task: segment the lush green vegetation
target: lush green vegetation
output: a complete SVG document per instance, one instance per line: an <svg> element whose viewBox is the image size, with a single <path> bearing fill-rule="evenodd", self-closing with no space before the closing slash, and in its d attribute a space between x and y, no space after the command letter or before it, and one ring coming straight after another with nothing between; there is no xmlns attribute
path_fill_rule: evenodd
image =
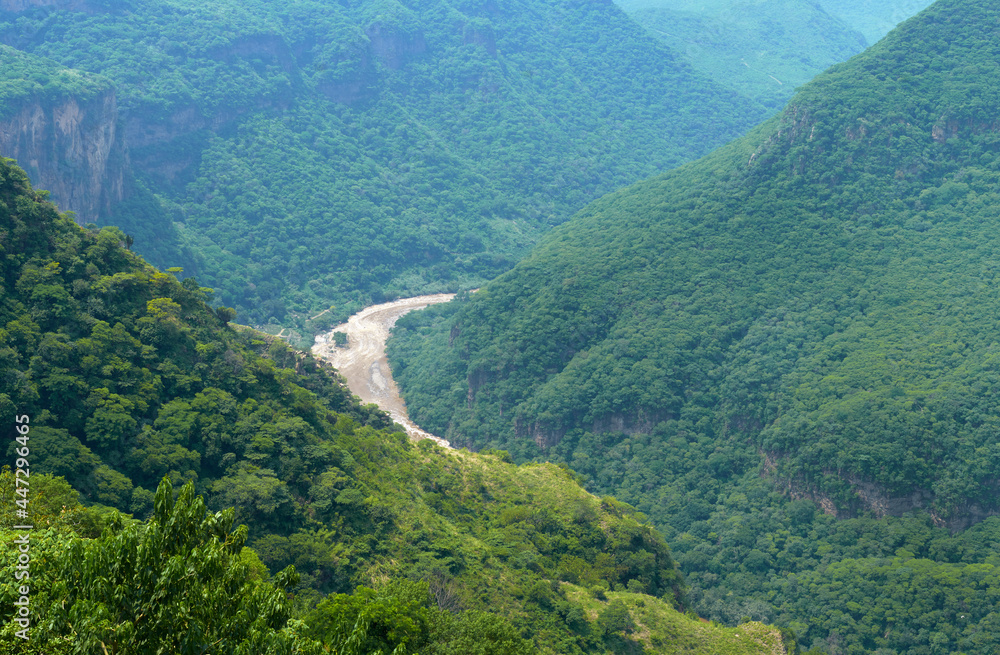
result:
<svg viewBox="0 0 1000 655"><path fill-rule="evenodd" d="M115 513L103 514L79 507L72 489L62 479L37 474L30 477L34 500L44 505L34 510L35 531L13 530L8 520L0 532L6 545L28 537L29 576L16 580L19 547L5 548L2 568L6 578L0 594L7 605L16 608L16 600L29 607L30 625L19 625L5 612L2 634L4 653L209 653L273 654L298 652L295 627L287 627L291 607L282 589L295 582L294 569L284 571L276 577L277 588L262 580L260 573L266 570L249 549L242 548L247 532L245 525L232 532L233 512L207 513L202 499L193 497L193 486L186 486L175 501L169 482L164 481L157 493L153 515L146 524ZM6 467L2 476L4 499L11 506L16 498L12 476ZM61 508L51 502L54 494L63 503Z"/></svg>
<svg viewBox="0 0 1000 655"><path fill-rule="evenodd" d="M579 602L589 618L596 619L597 625L609 632L617 632L623 636L637 634L646 652L667 654L696 652L703 649L718 655L735 654L762 647L768 651L781 653L784 649L773 628L753 622L746 622L732 630L720 630L718 625L706 621L692 627L689 616L682 616L663 603L649 600L648 596L626 592L612 592L596 595L576 586L566 585L568 597Z"/></svg>
<svg viewBox="0 0 1000 655"><path fill-rule="evenodd" d="M111 220L136 238L135 248L162 266L181 266L215 289L221 302L234 306L252 325L298 325L300 336L334 323L362 305L391 296L475 286L509 268L537 236L599 195L703 154L763 119L763 108L699 75L608 3L568 4L554 0L519 0L513 3L298 0L290 3L160 0L120 3L87 13L38 8L0 16L5 43L76 68L100 73L115 83L135 166L148 192ZM320 321L309 319L333 305Z"/></svg>
<svg viewBox="0 0 1000 655"><path fill-rule="evenodd" d="M157 490L153 515L143 523L118 513L80 507L75 493L63 479L43 474L31 476L34 531L29 536L30 575L16 579L19 548L6 549L0 568L5 577L0 592L5 605L30 607L27 642L17 633L26 629L5 614L0 636L0 652L60 654L102 652L136 655L165 653L244 653L248 655L341 653L363 655L381 652L450 655L526 655L537 651L507 619L495 613L463 609L456 587L433 581L395 580L376 589L360 587L352 594L330 595L299 619L293 619L295 601L288 593L298 581L293 566L267 581L267 570L253 550L245 547L246 525L232 531L233 511L209 512L189 483L176 495L166 479ZM567 583L553 582L530 592L539 603L548 599L576 632L592 632L592 640L606 645L609 653L786 653L779 631L749 622L732 631L701 623L678 612L670 602L643 593L590 590ZM14 477L6 467L0 475L4 500L11 505L16 497ZM4 519L0 534L7 542L22 543L26 534Z"/></svg>
<svg viewBox="0 0 1000 655"><path fill-rule="evenodd" d="M551 464L512 465L506 452L479 455L442 449L428 440L416 446L374 406L360 407L331 370L271 338L233 323L234 311L206 305L210 290L155 270L123 247L123 234L115 228L84 231L30 188L23 170L0 160L0 424L28 426L28 437L3 449L29 463L34 641L26 645L16 637L15 602L23 595L14 574L20 551L6 548L0 561L1 633L4 652L92 653L103 644L109 653L264 653L377 652L444 654L588 653L641 652L643 640L671 641L678 625L700 629L697 619L683 618L684 584L662 536L632 506L585 493L569 471ZM563 583L581 586L596 596L626 590L670 617L671 632L630 633L624 628L646 620L626 609L592 620ZM0 537L14 539L13 500L21 500L9 471L0 476ZM765 645L744 644L742 653L769 652L781 647L778 631L756 627Z"/></svg>
<svg viewBox="0 0 1000 655"><path fill-rule="evenodd" d="M8 46L0 45L0 117L6 117L22 106L25 101L34 101L44 103L51 103L70 97L85 99L94 95L111 89L111 83L95 75L65 68L52 61L25 53Z"/></svg>
<svg viewBox="0 0 1000 655"><path fill-rule="evenodd" d="M460 446L507 448L517 460L548 459L570 465L599 493L615 493L648 514L666 534L691 582L691 597L700 614L732 624L748 617L791 627L804 645L831 652L990 653L997 635L991 604L972 600L995 595L995 519L955 534L997 512L996 298L994 272L1000 238L993 211L1000 193L1000 141L991 117L999 111L1000 52L991 27L1000 10L976 0L939 1L868 51L806 85L781 116L707 158L601 199L553 232L516 268L462 301L404 317L388 351L413 419Z"/></svg>

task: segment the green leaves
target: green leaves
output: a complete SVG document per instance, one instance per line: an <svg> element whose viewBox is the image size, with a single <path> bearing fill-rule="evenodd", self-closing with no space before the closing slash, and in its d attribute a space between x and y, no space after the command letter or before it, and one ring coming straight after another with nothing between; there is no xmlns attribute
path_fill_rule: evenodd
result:
<svg viewBox="0 0 1000 655"><path fill-rule="evenodd" d="M129 522L105 532L96 540L73 539L52 564L58 571L51 604L36 634L41 643L58 642L61 636L73 636L74 652L89 653L102 646L112 653L158 654L230 653L234 652L287 653L294 640L284 628L290 615L284 593L250 576L248 566L239 555L248 534L245 525L232 532L232 511L211 514L189 484L174 499L170 481L164 480L157 489L153 517L146 523ZM290 568L275 579L280 588L295 583L295 574Z"/></svg>
<svg viewBox="0 0 1000 655"><path fill-rule="evenodd" d="M616 600L611 602L599 613L597 621L599 628L604 631L610 633L614 633L631 634L635 629L635 625L628 610L620 600Z"/></svg>
<svg viewBox="0 0 1000 655"><path fill-rule="evenodd" d="M375 406L360 407L328 368L254 332L220 325L197 284L151 270L117 243L115 231L84 232L31 199L18 203L38 220L39 243L32 252L12 252L0 302L0 331L13 336L0 354L4 372L3 412L28 412L39 439L39 464L51 463L73 476L85 502L100 502L152 517L140 523L107 508L61 512L59 504L74 504L65 485L48 481L38 486L51 496L38 520L38 644L47 652L147 654L208 653L321 653L302 622L288 622L293 601L304 613L326 594L376 586L374 606L333 596L344 608L334 611L327 645L371 652L506 655L539 651L602 652L605 646L579 603L568 598L563 579L641 589L664 598L663 609L682 598L681 580L664 542L630 506L607 499L603 503L582 490L565 469L547 465L515 467L506 455L479 457L443 449L414 447ZM39 274L63 285L79 308L57 331L25 319L32 285L15 282ZM6 549L0 579L1 606L9 609L16 552ZM18 232L23 212L0 222L0 241ZM157 345L147 328L174 328L179 337ZM419 595L390 585L401 580L427 580ZM263 581L268 566L277 571L274 587ZM252 529L232 527L239 516L252 521ZM0 163L0 174L18 180L15 170ZM248 545L258 551L259 561L243 552ZM176 494L174 482L191 480Z"/></svg>
<svg viewBox="0 0 1000 655"><path fill-rule="evenodd" d="M335 652L344 655L367 655L377 653L399 655L417 652L428 655L526 655L534 650L505 619L492 614L472 610L454 613L428 606L430 597L427 583L397 582L377 591L360 586L353 594L332 596L324 599L306 619L310 632Z"/></svg>
<svg viewBox="0 0 1000 655"><path fill-rule="evenodd" d="M134 404L129 400L117 394L110 393L105 387L92 390L86 404L92 412L86 423L86 429L87 441L97 447L119 446L125 436L133 434L137 424L132 415Z"/></svg>
<svg viewBox="0 0 1000 655"><path fill-rule="evenodd" d="M78 101L86 101L96 94L110 89L109 81L99 76L61 67L54 62L41 57L35 57L5 45L0 48L0 65L3 71L3 76L0 80L0 104L6 113L16 110L22 102L43 99L50 101L74 96Z"/></svg>

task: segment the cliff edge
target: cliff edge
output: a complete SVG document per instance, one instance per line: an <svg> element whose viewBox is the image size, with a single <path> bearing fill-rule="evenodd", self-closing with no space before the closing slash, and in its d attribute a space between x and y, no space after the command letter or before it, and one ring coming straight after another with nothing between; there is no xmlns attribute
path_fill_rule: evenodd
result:
<svg viewBox="0 0 1000 655"><path fill-rule="evenodd" d="M120 125L114 86L100 77L61 67L56 63L6 47L0 48L0 155L17 160L36 186L47 189L61 210L75 212L80 223L89 222L109 213L112 205L124 198L129 157Z"/></svg>

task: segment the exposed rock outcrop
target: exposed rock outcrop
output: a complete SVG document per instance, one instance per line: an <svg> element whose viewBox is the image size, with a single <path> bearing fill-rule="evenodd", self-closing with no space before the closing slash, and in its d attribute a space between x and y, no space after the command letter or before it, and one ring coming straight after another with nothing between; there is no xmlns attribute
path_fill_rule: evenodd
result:
<svg viewBox="0 0 1000 655"><path fill-rule="evenodd" d="M35 186L50 191L52 200L64 211L74 211L80 223L93 221L109 212L113 204L122 200L125 194L128 155L120 126L114 90L108 89L87 98L67 97L53 102L27 98L12 108L7 108L0 122L0 155L15 159L25 169Z"/></svg>
<svg viewBox="0 0 1000 655"><path fill-rule="evenodd" d="M421 30L406 31L390 25L377 22L370 25L365 31L371 42L371 48L376 58L392 69L401 69L409 59L425 52L427 48L425 38Z"/></svg>
<svg viewBox="0 0 1000 655"><path fill-rule="evenodd" d="M136 169L171 183L197 165L200 159L201 145L208 133L215 133L251 112L263 109L287 109L293 96L291 89L300 83L300 73L292 49L281 36L274 34L258 34L235 39L229 43L212 48L205 53L208 59L234 65L239 60L249 60L255 67L277 66L288 76L287 86L251 97L242 102L210 103L192 100L185 104L176 103L167 114L140 105L131 107L124 115L125 137Z"/></svg>
<svg viewBox="0 0 1000 655"><path fill-rule="evenodd" d="M233 63L237 60L244 59L257 59L270 64L277 64L285 73L296 74L295 60L290 48L283 38L276 34L260 34L249 36L241 37L226 45L216 47L209 51L208 55L211 59Z"/></svg>
<svg viewBox="0 0 1000 655"><path fill-rule="evenodd" d="M836 503L832 498L801 478L783 478L778 471L778 464L782 456L778 453L770 453L763 450L757 450L763 459L762 476L771 478L791 499L806 499L815 502L825 513L837 518L851 518L867 513L881 519L890 516L898 517L912 511L927 511L936 525L947 528L953 532L961 531L989 517L1000 514L1000 503L989 506L968 502L949 508L943 514L935 505L935 496L932 490L916 487L906 493L892 495L878 484L852 475L842 475L836 471L824 471L825 475L840 477L849 485L854 497L853 501ZM1000 481L993 481L990 486L995 498L1000 490Z"/></svg>
<svg viewBox="0 0 1000 655"><path fill-rule="evenodd" d="M485 21L477 20L469 23L463 26L463 43L481 45L487 52L490 56L495 58L497 54L496 39L494 30L491 24Z"/></svg>
<svg viewBox="0 0 1000 655"><path fill-rule="evenodd" d="M328 99L343 104L352 105L372 99L377 96L377 75L368 41L365 40L346 50L342 58L331 62L330 67L335 68L343 62L350 62L353 72L335 74L325 69L318 78L317 88Z"/></svg>
<svg viewBox="0 0 1000 655"><path fill-rule="evenodd" d="M588 425L583 428L595 434L612 432L630 435L651 433L657 424L674 416L668 411L640 410L630 414L616 413L597 417ZM519 437L529 437L541 448L546 449L558 444L566 434L571 426L580 424L582 417L577 413L569 422L558 419L528 421L521 419L515 420L515 430Z"/></svg>

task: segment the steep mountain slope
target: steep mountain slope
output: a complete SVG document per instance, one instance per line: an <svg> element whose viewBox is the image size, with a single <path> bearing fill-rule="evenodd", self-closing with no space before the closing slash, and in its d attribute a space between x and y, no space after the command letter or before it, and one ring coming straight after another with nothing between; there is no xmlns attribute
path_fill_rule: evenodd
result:
<svg viewBox="0 0 1000 655"><path fill-rule="evenodd" d="M6 46L0 46L0 154L18 160L38 186L51 192L53 201L67 211L75 211L80 222L89 222L109 213L125 196L128 167L124 138L121 134L114 90L109 81L100 77L61 67L54 62L35 57Z"/></svg>
<svg viewBox="0 0 1000 655"><path fill-rule="evenodd" d="M949 415L939 387L961 371L963 387L948 386L952 395L989 369L989 334L981 327L993 310L987 268L994 238L991 223L981 220L989 206L994 180L990 88L999 74L990 63L989 28L963 14L963 3L950 2L895 33L891 41L829 72L804 89L779 118L703 160L599 200L542 243L516 270L472 296L453 322L451 355L467 370L468 388L449 426L449 435L474 441L495 434L489 427L464 435L458 424L469 415L497 416L542 448L555 444L571 429L605 432L615 427L642 432L699 404L717 409L728 430L747 434L773 452L795 452L796 470L812 458L800 446L817 438L835 443L842 435L808 436L798 430L839 406L860 417L881 408L891 415L915 403L950 423L966 424L968 417ZM969 474L956 459L931 455L936 431L913 416L916 437L895 465L856 457L842 463L843 471L904 495L915 482L931 493L926 504L945 514L955 513L963 501L990 501L989 491L958 484ZM797 344L793 351L773 352L772 340L784 350L789 340ZM803 326L787 333L790 314ZM914 466L898 480L900 463ZM880 375L893 384L880 390Z"/></svg>
<svg viewBox="0 0 1000 655"><path fill-rule="evenodd" d="M22 551L4 548L0 648L5 652L93 652L101 642L113 653L157 653L167 644L177 652L246 653L327 652L290 646L303 630L337 651L370 626L372 638L413 639L427 655L540 653L677 652L702 638L699 652L784 653L780 632L760 624L725 631L682 615L684 585L663 539L631 506L587 494L566 470L547 464L514 467L506 453L477 455L412 444L375 406L360 407L329 368L259 333L229 323L233 312L206 306L207 293L191 277L179 282L126 250L118 229L84 230L30 188L24 171L0 160L0 423L18 427L4 451L22 473L0 472L0 497L11 508L15 499L37 530L30 534L32 644L16 638L20 586L14 574ZM4 540L25 537L11 510L0 517ZM390 608L377 617L359 615L375 592ZM274 583L295 593L294 602L265 583L269 567L281 571ZM150 518L140 525L106 506ZM174 505L169 481L187 484ZM77 511L76 492L96 507ZM336 627L339 616L351 627L345 635ZM293 613L307 622L285 625Z"/></svg>
<svg viewBox="0 0 1000 655"><path fill-rule="evenodd" d="M806 85L780 117L698 162L598 200L545 239L526 260L464 302L405 318L388 351L411 415L418 423L458 444L509 448L517 457L561 460L590 478L591 488L622 496L652 516L686 560L702 610L731 621L746 613L801 626L807 644L915 652L932 644L918 616L875 612L880 586L870 578L878 568L911 571L914 554L944 583L963 565L992 572L995 519L973 535L947 535L998 513L996 326L1000 311L993 272L1000 234L993 216L1000 180L996 88L1000 87L995 4L974 0L944 0L903 25L878 45ZM911 598L912 605L933 609L936 628L953 652L989 652L989 642L973 643L973 633L995 640L992 614L951 614L935 582ZM738 606L725 593L757 588L756 606ZM859 517L855 523L828 524L807 499L833 517ZM833 608L817 604L817 595L837 599ZM967 577L957 588L986 584ZM807 572L813 578L809 592L800 586ZM849 600L873 592L870 604Z"/></svg>
<svg viewBox="0 0 1000 655"><path fill-rule="evenodd" d="M776 111L782 109L797 87L807 82L833 64L844 61L865 49L868 43L863 35L810 0L779 0L766 2L732 2L726 5L704 4L685 10L669 4L634 9L628 14L654 36L683 56L697 70Z"/></svg>
<svg viewBox="0 0 1000 655"><path fill-rule="evenodd" d="M774 110L780 110L794 94L796 89L833 64L844 61L885 36L895 26L930 5L930 0L894 0L886 2L859 2L796 0L715 0L696 2L685 0L618 0L617 4L652 35L683 57L686 62L709 77Z"/></svg>
<svg viewBox="0 0 1000 655"><path fill-rule="evenodd" d="M537 236L601 194L698 156L761 120L764 109L698 74L643 32L610 2L578 3L556 0L426 2L305 0L288 3L170 0L95 4L84 12L27 5L0 15L0 39L7 44L112 79L117 88L133 162L197 255L185 260L156 253L159 265L182 265L212 287L250 323L324 327L308 318L336 304L322 320L335 322L373 299L480 283L510 267ZM116 219L128 233L139 229L126 213ZM150 235L135 244L144 253L157 237Z"/></svg>

